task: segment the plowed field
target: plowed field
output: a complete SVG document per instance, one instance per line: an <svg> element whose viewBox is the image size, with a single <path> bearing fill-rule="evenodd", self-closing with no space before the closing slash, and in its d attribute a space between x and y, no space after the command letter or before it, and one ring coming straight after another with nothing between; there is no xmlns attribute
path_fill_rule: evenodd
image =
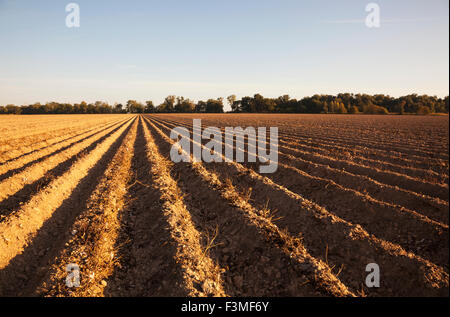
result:
<svg viewBox="0 0 450 317"><path fill-rule="evenodd" d="M449 296L449 116L294 115L232 114L154 114L148 115L92 115L0 116L0 296ZM188 128L193 144L193 119L202 119L202 126L224 127L279 127L278 168L275 173L263 174L258 171L261 163L239 162L215 163L194 162L172 163L169 153L175 141L170 138L171 129L178 126ZM368 263L377 263L380 271L380 287L367 287L366 281ZM80 270L80 287L66 286L68 264L76 264ZM252 141L246 136L243 143L233 143L233 150Z"/></svg>

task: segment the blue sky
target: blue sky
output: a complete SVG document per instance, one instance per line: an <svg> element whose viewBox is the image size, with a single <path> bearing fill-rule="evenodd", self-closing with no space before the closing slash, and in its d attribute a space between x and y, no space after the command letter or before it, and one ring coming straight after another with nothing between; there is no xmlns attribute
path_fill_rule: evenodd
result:
<svg viewBox="0 0 450 317"><path fill-rule="evenodd" d="M351 0L334 1L316 0L180 0L142 1L80 0L76 1L50 0L0 0L0 104L23 104L52 101L72 102L104 100L112 103L135 99L140 101L151 100L158 104L169 94L181 95L196 100L235 94L239 97L260 93L270 98L285 94L298 98L317 93L336 94L340 92L369 93L383 93L395 96L414 93L443 96L448 95L449 77L449 2L445 0L399 0L373 1L380 6L381 28L366 28L364 21L366 17L365 6L372 1ZM80 28L67 28L65 7L70 1L80 5Z"/></svg>

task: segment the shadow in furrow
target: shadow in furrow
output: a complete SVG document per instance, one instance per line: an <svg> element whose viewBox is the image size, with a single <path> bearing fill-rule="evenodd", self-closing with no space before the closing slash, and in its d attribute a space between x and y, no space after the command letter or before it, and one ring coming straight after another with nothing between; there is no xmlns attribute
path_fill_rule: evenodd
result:
<svg viewBox="0 0 450 317"><path fill-rule="evenodd" d="M170 226L162 210L160 199L162 189L154 188L151 172L151 166L146 153L146 142L141 121L138 127L136 140L134 146L134 156L132 162L133 177L130 182L127 200L127 205L124 209L121 219L121 231L118 238L117 247L119 251L120 267L116 267L104 291L105 296L183 296L188 296L189 292L184 286L183 275L181 267L176 261L177 246L169 231Z"/></svg>
<svg viewBox="0 0 450 317"><path fill-rule="evenodd" d="M100 130L90 134L83 138L79 140L73 142L42 157L35 160L29 162L20 167L13 169L9 170L5 173L0 175L0 181L2 181L7 178L24 170L28 167L43 161L48 158L61 152L75 145L80 143L93 136L104 131L113 126L115 125L113 124L112 124ZM49 146L51 146L65 141L67 140L63 140L63 141L55 143L55 144ZM77 135L67 139L71 139L76 137L79 135Z"/></svg>
<svg viewBox="0 0 450 317"><path fill-rule="evenodd" d="M448 285L446 289L441 286L446 283L441 279L439 287L431 287L425 275L432 276L432 271L415 258L411 258L404 254L400 255L390 252L392 246L385 242L375 243L373 236L364 237L348 231L354 226L334 219L321 213L316 214L316 209L306 208L289 194L272 185L252 178L248 172L240 171L235 167L222 163L210 164L204 164L207 169L214 168L220 179L231 179L234 185L242 191L251 194L251 202L262 209L266 203L270 210L277 211L277 216L282 217L276 224L281 228L286 228L290 234L296 236L300 234L304 235L303 243L311 255L328 263L337 269L343 268L339 277L351 290L356 292L361 289L366 275L364 268L369 263L378 263L384 270L383 286L378 289L364 289L365 293L375 296L385 296L394 294L398 296L424 296L424 294L434 296L448 296ZM245 163L245 167L250 167ZM322 190L319 186L318 190Z"/></svg>
<svg viewBox="0 0 450 317"><path fill-rule="evenodd" d="M0 271L0 296L33 296L37 287L48 273L51 265L56 257L70 238L70 234L69 230L76 218L86 207L86 203L105 171L109 162L117 151L132 125L130 125L125 130L113 143L107 151L89 171L87 175L80 181L69 197L54 211L51 217L43 225L39 230L34 238L22 253L13 258L7 267Z"/></svg>
<svg viewBox="0 0 450 317"><path fill-rule="evenodd" d="M44 176L30 184L25 185L22 189L0 202L0 222L5 221L9 215L19 208L21 204L25 203L30 200L32 196L39 192L43 188L47 186L52 180L62 175L70 169L70 168L78 158L90 152L98 145L128 122L128 119L127 121L118 126L108 133L88 146L79 153L62 162L55 167L47 171Z"/></svg>
<svg viewBox="0 0 450 317"><path fill-rule="evenodd" d="M21 154L15 157L6 160L2 162L0 162L0 166L4 165L10 162L15 161L25 156L44 150L48 148L67 141L71 139L75 138L81 135L89 132L94 130L99 127L93 127L88 129L83 132L73 135L64 139L41 147ZM118 123L116 122L110 122L99 126L106 126L108 125L111 126L115 123Z"/></svg>
<svg viewBox="0 0 450 317"><path fill-rule="evenodd" d="M328 209L336 215L352 223L359 224L378 237L398 244L409 251L424 257L441 266L448 268L448 228L442 227L426 221L420 221L409 213L403 212L395 206L386 206L369 201L364 195L357 195L343 186L328 180L327 175L322 175L324 179L317 179L309 176L301 170L293 171L287 165L278 167L277 173L263 175L273 181L317 204ZM246 163L241 163L244 167L258 171L261 163ZM158 122L164 130L169 130L170 127ZM224 163L218 163L213 166L219 166ZM387 227L386 223L393 223ZM232 148L236 150L236 144Z"/></svg>
<svg viewBox="0 0 450 317"><path fill-rule="evenodd" d="M198 175L193 171L189 163L176 163L171 169L171 176L178 181L178 185L196 228L203 236L202 246L212 259L221 267L226 269L222 275L225 293L231 296L320 296L327 295L314 288L313 282L306 277L310 275L304 268L308 266L299 264L281 251L273 241L269 241L237 208L230 206L228 202L222 198L219 192L213 189ZM158 147L161 154L170 160L169 154L171 145L158 134L152 127L147 124Z"/></svg>

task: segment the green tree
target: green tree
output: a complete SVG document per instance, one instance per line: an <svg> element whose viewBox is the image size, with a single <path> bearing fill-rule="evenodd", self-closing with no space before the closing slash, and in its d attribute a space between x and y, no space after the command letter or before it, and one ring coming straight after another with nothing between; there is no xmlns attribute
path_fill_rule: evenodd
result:
<svg viewBox="0 0 450 317"><path fill-rule="evenodd" d="M386 108L372 104L370 104L364 108L364 113L367 114L389 114L388 110Z"/></svg>
<svg viewBox="0 0 450 317"><path fill-rule="evenodd" d="M209 99L206 103L206 112L209 113L223 113L223 107L224 107L222 98L217 98L219 99Z"/></svg>
<svg viewBox="0 0 450 317"><path fill-rule="evenodd" d="M230 105L230 106L232 110L233 112L236 106L235 104L237 99L236 95L233 94L227 97L228 104Z"/></svg>
<svg viewBox="0 0 450 317"><path fill-rule="evenodd" d="M429 107L425 106L419 106L418 111L417 109L417 114L422 115L427 115L431 113L431 109Z"/></svg>
<svg viewBox="0 0 450 317"><path fill-rule="evenodd" d="M187 113L194 112L195 108L195 104L190 100L183 97L177 97L177 101L174 107L174 111L180 113Z"/></svg>
<svg viewBox="0 0 450 317"><path fill-rule="evenodd" d="M349 113L354 114L360 113L359 112L359 110L357 106L354 105L350 107L349 112Z"/></svg>
<svg viewBox="0 0 450 317"><path fill-rule="evenodd" d="M206 106L208 104L204 101L198 101L196 105L195 106L195 110L193 110L197 113L205 113L206 111Z"/></svg>
<svg viewBox="0 0 450 317"><path fill-rule="evenodd" d="M171 113L169 112L174 112L174 107L176 99L176 96L172 95L166 97L162 104L158 106L157 111L158 112L166 112Z"/></svg>
<svg viewBox="0 0 450 317"><path fill-rule="evenodd" d="M344 104L345 103L340 102L339 104L338 102L337 109L337 113L344 114L348 113L347 112L347 110Z"/></svg>
<svg viewBox="0 0 450 317"><path fill-rule="evenodd" d="M115 104L114 108L114 112L117 113L122 113L124 111L123 106L121 103L117 103L119 104Z"/></svg>
<svg viewBox="0 0 450 317"><path fill-rule="evenodd" d="M155 107L152 101L146 101L146 105L144 111L144 113L151 113L155 112Z"/></svg>
<svg viewBox="0 0 450 317"><path fill-rule="evenodd" d="M397 107L396 112L397 112L401 115L403 115L405 112L405 107L406 101L404 100L400 100L402 101L397 102Z"/></svg>
<svg viewBox="0 0 450 317"><path fill-rule="evenodd" d="M5 106L6 112L9 114L21 114L21 107L11 104L9 104Z"/></svg>
<svg viewBox="0 0 450 317"><path fill-rule="evenodd" d="M144 106L140 103L135 100L128 100L127 103L126 107L126 111L129 113L143 113L144 111Z"/></svg>

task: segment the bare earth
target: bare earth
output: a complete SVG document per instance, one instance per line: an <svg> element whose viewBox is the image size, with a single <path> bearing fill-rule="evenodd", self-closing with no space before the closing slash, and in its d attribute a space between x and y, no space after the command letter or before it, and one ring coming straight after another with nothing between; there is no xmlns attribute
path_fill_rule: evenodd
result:
<svg viewBox="0 0 450 317"><path fill-rule="evenodd" d="M248 114L154 114L148 115L78 115L0 116L0 296L449 296L449 116L302 115ZM272 174L259 174L259 163L172 163L169 154L173 142L169 137L172 127L183 126L192 131L192 119L202 119L202 127L213 126L223 129L228 126L279 127L278 170ZM380 287L371 289L365 285L368 263L377 263L381 272ZM66 287L66 266L72 263L80 267L81 287Z"/></svg>

